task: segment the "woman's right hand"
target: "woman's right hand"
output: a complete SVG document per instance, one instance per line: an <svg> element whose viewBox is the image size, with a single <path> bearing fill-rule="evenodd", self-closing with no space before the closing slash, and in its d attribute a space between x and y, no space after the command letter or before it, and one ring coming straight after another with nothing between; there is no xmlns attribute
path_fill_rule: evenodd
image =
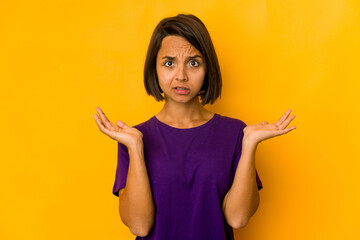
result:
<svg viewBox="0 0 360 240"><path fill-rule="evenodd" d="M95 120L98 127L100 131L108 136L113 139L123 144L128 148L130 148L136 146L140 143L142 144L143 134L137 129L133 127L127 126L124 122L120 121L116 121L116 124L114 124L108 120L104 113L103 112L98 106L96 109L99 115L95 114L94 115Z"/></svg>

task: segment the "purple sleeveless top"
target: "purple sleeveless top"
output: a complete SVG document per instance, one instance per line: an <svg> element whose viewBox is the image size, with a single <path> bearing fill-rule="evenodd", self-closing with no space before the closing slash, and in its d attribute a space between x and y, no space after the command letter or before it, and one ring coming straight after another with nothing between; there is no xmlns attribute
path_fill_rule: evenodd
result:
<svg viewBox="0 0 360 240"><path fill-rule="evenodd" d="M154 227L147 237L136 237L136 240L145 239L150 240L200 240L205 239L228 240L234 240L233 229L227 223L222 212L222 203L225 196L232 184L242 149L243 129L247 126L243 121L215 114L212 119L202 125L193 128L183 129L172 127L160 121L154 116L148 120L134 127L143 133L145 161L151 186L156 211ZM129 158L126 147L118 141L118 159L113 194L118 196L118 191L126 186L127 173L129 165ZM256 170L256 179L259 191L263 186Z"/></svg>

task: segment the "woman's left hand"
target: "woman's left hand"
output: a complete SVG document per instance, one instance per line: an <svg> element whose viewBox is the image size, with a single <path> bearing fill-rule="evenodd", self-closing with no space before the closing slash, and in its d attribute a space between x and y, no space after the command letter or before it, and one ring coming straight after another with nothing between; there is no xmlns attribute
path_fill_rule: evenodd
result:
<svg viewBox="0 0 360 240"><path fill-rule="evenodd" d="M290 109L286 111L286 113L275 123L269 124L269 123L265 121L258 124L250 125L244 128L244 139L248 139L247 140L256 144L260 143L262 141L273 137L282 135L287 133L295 129L297 127L293 126L292 126L286 129L286 128L289 124L295 117L295 115L293 115L289 117L290 112L291 114L291 109Z"/></svg>

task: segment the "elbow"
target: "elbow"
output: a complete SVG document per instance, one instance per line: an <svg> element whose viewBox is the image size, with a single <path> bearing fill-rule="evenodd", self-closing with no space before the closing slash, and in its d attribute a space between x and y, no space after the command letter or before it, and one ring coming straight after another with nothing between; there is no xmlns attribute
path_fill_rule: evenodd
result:
<svg viewBox="0 0 360 240"><path fill-rule="evenodd" d="M149 212L151 213L143 214L130 214L132 215L126 214L121 214L119 209L119 214L122 221L129 229L132 234L136 236L143 237L144 237L150 234L154 225L155 220L154 211Z"/></svg>
<svg viewBox="0 0 360 240"><path fill-rule="evenodd" d="M238 229L243 228L248 224L249 220L249 219L244 217L242 218L240 218L232 221L228 224L234 229Z"/></svg>
<svg viewBox="0 0 360 240"><path fill-rule="evenodd" d="M152 229L154 224L154 219L152 218L150 218L146 220L145 219L134 221L134 220L130 222L123 222L129 229L132 234L136 236L143 237L149 235Z"/></svg>
<svg viewBox="0 0 360 240"><path fill-rule="evenodd" d="M139 237L144 237L150 234L151 231L153 227L153 222L134 222L130 224L126 223L123 220L123 222L129 229L132 234Z"/></svg>
<svg viewBox="0 0 360 240"><path fill-rule="evenodd" d="M234 229L239 229L244 227L248 224L250 217L244 214L227 214L229 213L224 210L224 215L227 223Z"/></svg>
<svg viewBox="0 0 360 240"><path fill-rule="evenodd" d="M153 226L132 226L128 228L130 229L130 230L133 235L141 237L144 237L150 234L152 227Z"/></svg>
<svg viewBox="0 0 360 240"><path fill-rule="evenodd" d="M122 221L129 229L132 234L136 236L143 237L149 235L153 227L153 223L155 223L151 220L147 221L143 221L145 220L134 222L133 220L132 222L126 221L120 214L120 217Z"/></svg>

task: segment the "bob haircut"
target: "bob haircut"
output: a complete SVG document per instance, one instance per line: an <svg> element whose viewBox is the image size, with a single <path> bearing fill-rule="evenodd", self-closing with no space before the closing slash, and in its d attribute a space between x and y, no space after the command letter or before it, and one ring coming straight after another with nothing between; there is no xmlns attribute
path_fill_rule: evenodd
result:
<svg viewBox="0 0 360 240"><path fill-rule="evenodd" d="M209 34L205 26L201 20L195 16L190 14L178 14L177 16L164 18L157 25L152 35L148 49L144 69L144 83L147 94L153 96L158 101L164 100L163 93L159 85L156 69L156 58L163 39L167 36L180 36L184 38L200 52L205 62L206 68L205 76L203 85L198 95L201 97L201 104L204 105L209 103L212 104L219 97L221 97L222 79L219 65L216 53Z"/></svg>

